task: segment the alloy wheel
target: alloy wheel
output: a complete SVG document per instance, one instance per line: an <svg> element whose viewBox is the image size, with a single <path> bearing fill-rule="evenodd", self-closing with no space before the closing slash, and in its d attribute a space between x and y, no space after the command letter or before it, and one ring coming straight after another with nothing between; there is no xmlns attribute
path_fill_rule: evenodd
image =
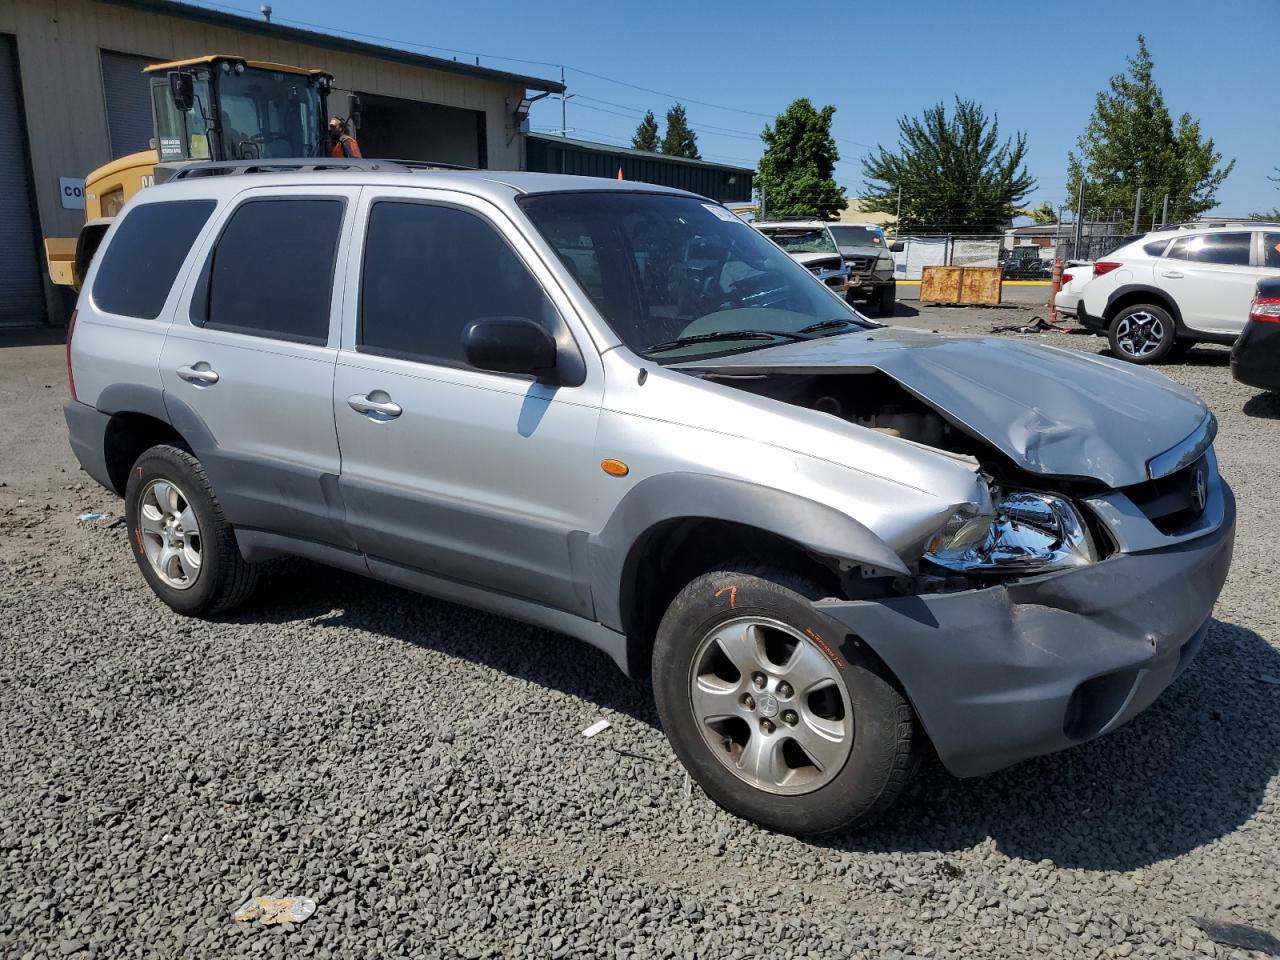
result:
<svg viewBox="0 0 1280 960"><path fill-rule="evenodd" d="M152 569L165 584L176 589L186 589L194 584L202 566L202 538L197 518L185 493L171 480L157 479L149 482L139 496L138 529L144 553Z"/></svg>
<svg viewBox="0 0 1280 960"><path fill-rule="evenodd" d="M1161 319L1146 311L1135 311L1119 321L1116 330L1116 342L1124 352L1134 357L1145 357L1155 352L1163 341L1165 332Z"/></svg>
<svg viewBox="0 0 1280 960"><path fill-rule="evenodd" d="M721 623L700 640L692 661L689 690L692 709L705 743L724 766L747 784L770 793L797 794L818 790L837 776L848 758L855 738L852 704L845 682L828 656L803 633L776 619L746 616Z"/></svg>

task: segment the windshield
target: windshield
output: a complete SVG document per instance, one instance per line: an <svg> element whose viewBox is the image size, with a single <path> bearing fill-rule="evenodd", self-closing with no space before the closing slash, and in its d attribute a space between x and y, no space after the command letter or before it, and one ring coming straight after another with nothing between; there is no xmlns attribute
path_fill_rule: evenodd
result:
<svg viewBox="0 0 1280 960"><path fill-rule="evenodd" d="M864 246L883 246L883 238L880 229L873 227L850 225L832 225L830 229L835 238L836 243L842 248Z"/></svg>
<svg viewBox="0 0 1280 960"><path fill-rule="evenodd" d="M757 349L792 340L873 326L765 237L720 206L693 198L658 194L592 191L523 197L521 206L620 339L634 352L662 363ZM822 332L805 330L822 323Z"/></svg>
<svg viewBox="0 0 1280 960"><path fill-rule="evenodd" d="M308 76L249 68L240 73L222 71L218 76L220 125L226 159L296 158L321 156L321 108L319 91Z"/></svg>
<svg viewBox="0 0 1280 960"><path fill-rule="evenodd" d="M789 253L793 254L806 253L838 253L836 247L827 231L821 228L803 229L762 228L761 232Z"/></svg>

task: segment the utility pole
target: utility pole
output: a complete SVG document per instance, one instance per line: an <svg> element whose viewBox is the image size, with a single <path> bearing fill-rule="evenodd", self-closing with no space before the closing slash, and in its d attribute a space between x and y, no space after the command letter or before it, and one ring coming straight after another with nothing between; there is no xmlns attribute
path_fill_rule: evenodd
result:
<svg viewBox="0 0 1280 960"><path fill-rule="evenodd" d="M574 95L567 94L563 89L560 94L561 106L561 126L560 133L562 137L567 137L568 130L567 125L566 101ZM565 86L565 68L561 65L560 70L562 88Z"/></svg>
<svg viewBox="0 0 1280 960"><path fill-rule="evenodd" d="M1131 233L1136 234L1138 231L1139 217L1142 195L1142 187L1138 186L1136 195L1133 221L1133 228Z"/></svg>
<svg viewBox="0 0 1280 960"><path fill-rule="evenodd" d="M897 204L895 217L895 221L900 221L901 211L901 203L902 189L900 184L897 193ZM897 222L895 222L895 231L898 230Z"/></svg>
<svg viewBox="0 0 1280 960"><path fill-rule="evenodd" d="M1082 177L1079 185L1073 248L1073 257L1077 259L1081 259L1080 250L1083 234L1084 200L1084 182Z"/></svg>
<svg viewBox="0 0 1280 960"><path fill-rule="evenodd" d="M1169 195L1166 193L1164 197L1163 206L1163 210L1161 220L1161 226L1166 227L1168 223L1168 217Z"/></svg>

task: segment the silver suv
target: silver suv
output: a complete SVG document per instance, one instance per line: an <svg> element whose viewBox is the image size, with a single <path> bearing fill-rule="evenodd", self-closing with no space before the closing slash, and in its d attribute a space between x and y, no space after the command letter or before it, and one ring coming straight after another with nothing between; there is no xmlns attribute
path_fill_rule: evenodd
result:
<svg viewBox="0 0 1280 960"><path fill-rule="evenodd" d="M892 330L865 319L755 230L705 198L632 182L515 173L394 171L393 165L345 161L349 172L205 170L139 194L112 226L88 276L69 341L69 440L86 471L124 497L129 538L141 573L161 600L184 615L217 616L248 597L263 561L288 553L561 631L604 650L628 676L651 674L660 717L675 752L710 796L730 811L779 830L814 835L864 821L893 803L929 744L955 775L975 776L1112 731L1149 705L1197 653L1230 561L1236 507L1211 449L1216 423L1198 398L1157 374L1093 356L1016 342Z"/></svg>

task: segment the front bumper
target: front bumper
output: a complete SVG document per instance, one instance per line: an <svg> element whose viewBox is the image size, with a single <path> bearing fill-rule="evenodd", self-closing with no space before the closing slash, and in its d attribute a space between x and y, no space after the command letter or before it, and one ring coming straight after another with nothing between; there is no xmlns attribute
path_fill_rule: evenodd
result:
<svg viewBox="0 0 1280 960"><path fill-rule="evenodd" d="M1233 377L1239 382L1265 390L1280 390L1280 324L1249 321L1233 347L1230 364Z"/></svg>
<svg viewBox="0 0 1280 960"><path fill-rule="evenodd" d="M855 637L868 644L900 680L945 766L956 776L983 775L1030 757L1060 750L1114 730L1145 709L1176 679L1194 657L1208 631L1210 613L1226 578L1234 544L1235 502L1228 485L1221 483L1226 508L1220 527L1202 537L1148 552L1116 555L1096 564L987 589L873 601L822 601L817 606Z"/></svg>

